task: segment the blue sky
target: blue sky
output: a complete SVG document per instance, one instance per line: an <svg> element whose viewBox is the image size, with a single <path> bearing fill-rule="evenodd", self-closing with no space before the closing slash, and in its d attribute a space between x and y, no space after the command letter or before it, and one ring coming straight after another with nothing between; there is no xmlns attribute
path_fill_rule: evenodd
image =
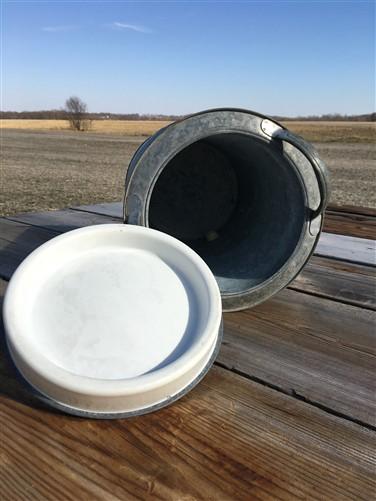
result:
<svg viewBox="0 0 376 501"><path fill-rule="evenodd" d="M264 113L290 116L338 112L350 114L367 113L375 109L374 71L375 41L375 3L361 0L347 1L191 1L107 2L89 1L6 1L2 0L2 75L1 109L16 111L61 108L69 95L77 95L87 102L90 111L184 114L208 108L228 106L249 108Z"/></svg>

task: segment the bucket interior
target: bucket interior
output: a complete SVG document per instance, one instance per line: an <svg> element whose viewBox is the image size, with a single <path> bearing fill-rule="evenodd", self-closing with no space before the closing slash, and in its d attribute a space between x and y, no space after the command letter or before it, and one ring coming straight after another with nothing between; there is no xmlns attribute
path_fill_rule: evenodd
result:
<svg viewBox="0 0 376 501"><path fill-rule="evenodd" d="M197 252L207 263L218 281L222 294L240 293L261 285L281 269L296 248L305 222L305 191L297 171L283 155L280 149L253 136L237 133L221 133L200 140L183 149L168 162L155 182L150 198L148 214L148 225L182 240Z"/></svg>

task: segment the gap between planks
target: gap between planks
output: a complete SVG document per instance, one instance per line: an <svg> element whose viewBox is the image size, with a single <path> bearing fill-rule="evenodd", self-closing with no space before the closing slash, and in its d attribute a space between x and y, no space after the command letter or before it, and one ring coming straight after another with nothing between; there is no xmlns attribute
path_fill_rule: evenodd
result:
<svg viewBox="0 0 376 501"><path fill-rule="evenodd" d="M376 210L370 209L364 209L365 213L355 213L333 207L326 210L324 220L324 227L323 231L327 233L335 233L345 235L371 239L376 239ZM90 212L102 215L106 215L122 219L123 213L123 206L122 202L112 202L90 205L72 207L72 209L79 211ZM355 206L354 210L359 211L362 209Z"/></svg>
<svg viewBox="0 0 376 501"><path fill-rule="evenodd" d="M375 273L371 267L333 259L326 257L312 256L299 275L289 287L311 295L331 299L335 301L376 310ZM43 213L33 213L12 217L3 218L3 221L9 221L9 224L22 225L26 228L34 228L34 232L30 230L23 240L28 239L33 240L36 234L44 232L45 237L40 237L39 244L60 233L87 225L98 224L117 223L117 219L107 216L70 210L62 210ZM26 242L20 242L19 236L7 237L7 231L3 230L2 238L9 240L9 247L23 244ZM8 280L12 271L9 268L5 274L1 269L5 263L0 268L0 276ZM29 252L35 248L31 244Z"/></svg>
<svg viewBox="0 0 376 501"><path fill-rule="evenodd" d="M313 254L333 259L341 260L364 265L372 266L376 266L376 241L368 239L335 234L327 233L322 233Z"/></svg>
<svg viewBox="0 0 376 501"><path fill-rule="evenodd" d="M234 373L249 380L261 385L308 404L328 414L344 420L352 422L371 431L376 431L376 426L355 418L349 415L337 411L327 406L312 400L300 394L295 389L287 390L283 388L242 371L234 367L230 368L217 360L215 360L214 365Z"/></svg>
<svg viewBox="0 0 376 501"><path fill-rule="evenodd" d="M373 375L372 368L375 370L374 344L372 333L374 318L371 311L315 297L291 290L284 290L267 302L244 312L230 313L224 314L225 326L225 335L218 361L230 370L239 371L272 388L277 388L288 394L314 402L316 406L332 410L333 414L346 416L355 422L374 425Z"/></svg>
<svg viewBox="0 0 376 501"><path fill-rule="evenodd" d="M335 224L336 234L325 232L322 233L316 248L314 254L331 258L344 260L361 264L375 266L376 264L376 254L375 241L369 238L363 238L347 235L337 234L340 229L346 222L346 212L341 213L342 220ZM114 217L122 218L122 202L114 202L92 205L80 206L71 208L74 210ZM376 236L376 218L368 217L367 220L370 227L363 230L362 235ZM355 225L354 221L350 221L350 224ZM330 219L330 210L327 219ZM348 218L352 217L349 213Z"/></svg>
<svg viewBox="0 0 376 501"><path fill-rule="evenodd" d="M22 222L43 228L47 228L57 232L67 231L71 229L92 224L104 224L109 222L116 223L120 222L119 213L122 204L118 202L107 204L99 204L96 206L85 206L57 211L52 211L40 213L27 213L5 218L16 222ZM374 240L343 235L327 233L322 233L315 250L313 254L325 257L370 266L376 266L376 245ZM93 212L96 207L98 212ZM92 211L88 211L91 207Z"/></svg>
<svg viewBox="0 0 376 501"><path fill-rule="evenodd" d="M374 331L376 314L372 311L323 299L286 289L267 301L251 309L238 312L224 314L224 338L217 361L228 368L250 376L256 381L262 381L271 387L280 389L323 408L330 409L336 414L350 417L354 421L361 422L372 427L376 425L375 393L376 351Z"/></svg>
<svg viewBox="0 0 376 501"><path fill-rule="evenodd" d="M70 229L70 225L74 224L79 227L88 223L88 218L90 218L90 224L97 224L98 222L107 223L109 217L101 215L86 214L77 218L79 211L75 212L75 211L66 210L64 211L57 211L47 212L47 213L23 215L21 217L27 216L29 222L28 224L17 222L13 223L9 221L6 225L11 230L12 230L10 235L8 235L7 247L9 262L5 262L9 267L6 273L8 279L18 259L19 262L33 249L56 234L50 233L51 230L55 231L57 227L61 230L61 225L65 223L65 229ZM343 317L347 310L343 308L346 301L342 301L338 296L339 282L335 280L330 283L326 282L327 293L328 299L333 299L333 296L338 305L335 309L333 305L326 305L325 300L318 301L313 298L323 296L321 289L323 282L323 276L325 279L325 268L329 263L322 258L315 257L311 260L321 260L325 265L319 281L315 284L312 280L312 276L317 275L317 266L313 268L313 272L311 268L311 279L304 279L304 272L297 278L294 288L299 290L300 293L302 289L309 294L313 293L313 297L310 301L312 305L316 304L322 306L316 311L317 319L325 312L326 318L330 311L337 311L339 307L338 315L341 321L337 324L332 326L334 330L334 334L343 330L341 322ZM330 400L330 394L321 399L314 395L308 394L300 389L296 384L296 381L293 376L296 371L296 360L286 358L287 353L285 350L284 361L284 370L286 370L286 361L289 360L287 366L290 364L293 370L287 370L287 371L282 379L282 388L284 384L288 390L285 391L290 392L295 391L296 394L315 402L319 405L325 406L329 408L326 401ZM265 355L265 343L271 335L267 330L265 332L265 320L270 316L270 312L266 312L266 317L252 318L246 322L246 328L250 331L247 335L256 340L257 336L255 332L252 332L252 324L259 326L258 330L262 332L263 342L258 347L258 357L262 359ZM308 308L304 306L304 301L306 301L302 295L296 292L296 293L283 303L283 308L288 310L297 305L301 304L298 318L304 313L305 318L310 318L312 315L312 308L310 304ZM265 377L260 366L253 366L248 364L246 369L248 373L271 385L275 384L277 375L272 371L273 367L270 367L271 375L269 378ZM347 283L347 290L351 292L352 287L354 287L357 291L363 282L364 284L369 277L367 274L370 270L369 266L361 268L351 265L357 272L356 280L354 279L349 288ZM265 361L266 363L269 358L273 359L272 355L275 349L281 350L283 347L285 342L280 334L280 319L276 319L273 327L274 331L272 335L273 339L280 339L276 346L272 346L267 349L272 352L267 354ZM349 265L343 263L333 261L332 264L337 264L337 274L342 274L342 280L341 291L351 275L352 279L354 276L349 274ZM358 415L350 417L355 420L367 422L367 415L370 413L367 410L367 406L364 401L363 404L356 410ZM278 307L279 302L289 293L284 291L270 301L269 306L274 305L272 309ZM333 411L346 415L346 405L348 408L349 402L347 401L344 406L342 402L336 402L336 407ZM236 365L231 366L236 370L242 371L244 367L244 360L242 360L240 355L240 360L236 360ZM323 385L325 380L325 376L323 382L319 378L315 384L311 387L310 392L317 393L317 386ZM365 374L361 375L355 365L352 370L355 376L359 377L359 381L363 381ZM292 344L291 349L301 349L297 335L295 333L295 339L298 340L298 344ZM262 305L251 311L253 315L263 311ZM360 306L362 311L367 307L371 309L373 306L367 303L366 305L362 304L358 304L355 306ZM235 340L235 346L239 344L239 336L245 326L243 325ZM241 342L240 348L237 348L236 352L242 354L244 351L244 347ZM30 225L31 220L35 222L35 218L38 218L37 223L44 226L37 227L39 225ZM358 302L367 301L360 293L359 298L355 298ZM342 352L346 348L345 353L350 349L357 349L356 342L353 348L346 347L342 348ZM338 370L341 364L338 367L338 361L334 363L335 359L330 362ZM372 282L369 282L369 287L368 294L372 295ZM318 346L323 343L318 337L314 343ZM314 353L310 347L306 352L310 357ZM283 332L286 332L290 329L294 329L294 325L290 325L287 330L282 329ZM231 355L231 352L227 346L227 357ZM315 329L322 329L319 323ZM325 345L324 343L322 353L325 354ZM298 372L303 370L304 374L304 367L300 367ZM344 387L345 378L340 384ZM250 352L249 359L251 360L253 355ZM281 361L275 360L274 361L277 365ZM305 337L300 336L300 340L303 341ZM302 285L295 286L298 284L300 279ZM342 378L347 374L343 371ZM308 287L310 287L311 292L307 291ZM333 375L328 377L329 382ZM316 316L311 318L316 321ZM279 385L281 381L277 381L277 385ZM48 224L49 230L45 229ZM349 305L351 298L347 302ZM245 351L249 351L246 346ZM71 218L69 224L68 223L69 218ZM312 265L308 263L307 267ZM339 265L342 269L338 269ZM346 265L347 269L343 269ZM321 309L323 313L319 313ZM343 398L343 393L340 392ZM366 414L366 419L363 418ZM350 352L346 355L349 356ZM238 318L242 318L240 315Z"/></svg>
<svg viewBox="0 0 376 501"><path fill-rule="evenodd" d="M272 499L297 499L303 497L314 499L369 499L368 495L375 487L373 450L376 436L365 428L320 409L301 399L240 376L236 372L214 367L197 387L176 403L157 412L127 420L92 420L65 415L39 404L15 377L15 371L5 357L0 356L0 412L2 453L0 457L0 477L3 482L3 492L13 499L18 488L27 497L34 496L57 500L76 499L78 493L84 493L91 499L102 499L112 494L121 499L153 495L173 500L177 495L221 499ZM0 281L0 294L4 292L7 283ZM4 353L5 343L1 340L0 352Z"/></svg>
<svg viewBox="0 0 376 501"><path fill-rule="evenodd" d="M215 366L194 390L173 405L156 412L129 420L99 421L80 419L26 406L11 398L0 397L0 417L3 433L0 475L9 480L5 485L6 492L11 498L16 486L26 494L49 499L52 491L55 500L74 499L83 491L90 500L114 495L118 499L150 498L155 497L172 500L178 497L231 500L264 499L352 499L367 500L375 487L373 453L376 436L363 428L326 414L319 410Z"/></svg>
<svg viewBox="0 0 376 501"><path fill-rule="evenodd" d="M358 215L375 217L376 219L376 208L366 207L362 207L350 205L335 205L329 204L326 210L329 212L338 212L348 214L353 214Z"/></svg>

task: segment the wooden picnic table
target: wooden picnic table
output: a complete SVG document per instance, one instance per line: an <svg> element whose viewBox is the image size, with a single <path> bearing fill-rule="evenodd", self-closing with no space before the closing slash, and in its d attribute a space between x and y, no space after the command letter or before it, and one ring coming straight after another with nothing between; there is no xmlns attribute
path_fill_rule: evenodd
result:
<svg viewBox="0 0 376 501"><path fill-rule="evenodd" d="M246 311L225 314L224 340L216 363L199 385L175 404L160 411L126 420L92 420L65 415L44 406L24 388L6 354L3 330L0 337L0 498L6 500L154 499L191 500L313 499L328 500L346 499L365 500L375 499L376 414L375 409L375 246L376 210L338 206L327 211L324 232L315 253L299 277L286 289L265 303ZM59 233L82 226L120 221L121 202L0 218L0 287L2 295L14 270L31 251Z"/></svg>

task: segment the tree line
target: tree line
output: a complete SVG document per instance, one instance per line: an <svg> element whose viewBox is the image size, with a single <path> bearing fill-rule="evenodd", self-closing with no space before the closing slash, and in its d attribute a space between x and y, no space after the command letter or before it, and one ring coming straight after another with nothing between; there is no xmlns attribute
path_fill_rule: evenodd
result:
<svg viewBox="0 0 376 501"><path fill-rule="evenodd" d="M17 112L15 111L0 111L0 119L30 119L53 120L70 120L72 128L79 130L84 130L90 125L90 121L95 120L139 120L148 121L157 120L174 121L185 117L182 115L147 114L131 113L114 113L100 112L98 113L88 112L86 104L78 97L72 96L65 102L65 108L54 110L26 111ZM278 116L271 117L279 121L363 121L376 122L376 113L353 115L335 113L329 114L290 117ZM82 121L84 129L79 129L78 124L74 124L75 116L77 120L77 113Z"/></svg>
<svg viewBox="0 0 376 501"><path fill-rule="evenodd" d="M23 119L56 120L56 119L68 121L72 130L79 131L86 131L90 129L93 119L100 120L154 120L159 119L172 121L180 118L179 116L163 115L118 114L106 113L89 113L87 105L82 99L77 96L70 96L65 103L65 107L58 110L45 110L29 112L25 111L21 112L4 111L0 111L0 119Z"/></svg>
<svg viewBox="0 0 376 501"><path fill-rule="evenodd" d="M183 117L182 115L145 114L131 113L113 113L99 112L95 113L87 112L86 117L91 120L135 120L149 121L158 120L173 121ZM0 118L5 119L30 119L53 120L67 120L68 118L69 112L62 109L56 110L23 111L20 112L12 111L0 111Z"/></svg>
<svg viewBox="0 0 376 501"><path fill-rule="evenodd" d="M363 114L355 115L350 115L335 113L331 114L315 115L302 116L290 117L274 116L273 118L278 121L339 121L343 121L376 122L376 113Z"/></svg>

